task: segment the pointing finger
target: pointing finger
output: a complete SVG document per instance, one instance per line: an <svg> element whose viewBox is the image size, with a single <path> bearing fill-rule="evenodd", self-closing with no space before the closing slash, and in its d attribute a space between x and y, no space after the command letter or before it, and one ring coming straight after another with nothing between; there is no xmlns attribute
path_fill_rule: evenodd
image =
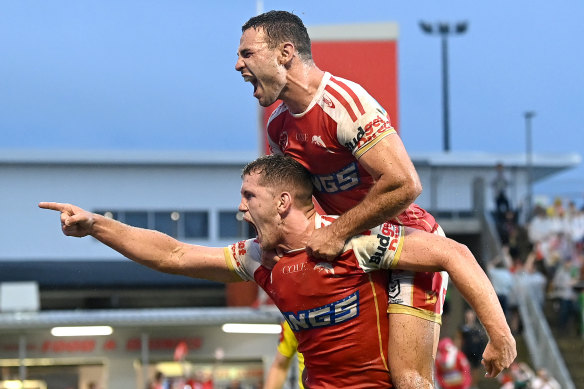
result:
<svg viewBox="0 0 584 389"><path fill-rule="evenodd" d="M52 202L39 202L38 204L39 208L47 209L62 212L66 211L68 208L67 204Z"/></svg>

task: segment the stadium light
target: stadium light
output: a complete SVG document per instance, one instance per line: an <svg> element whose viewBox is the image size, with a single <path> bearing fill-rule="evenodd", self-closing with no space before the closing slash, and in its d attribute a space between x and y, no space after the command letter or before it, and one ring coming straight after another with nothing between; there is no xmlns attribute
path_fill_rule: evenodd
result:
<svg viewBox="0 0 584 389"><path fill-rule="evenodd" d="M441 39L442 55L442 67L443 117L443 149L446 153L450 151L450 131L449 108L448 68L448 42L447 38L451 35L460 35L466 32L468 28L468 22L459 22L452 26L448 23L442 22L436 24L435 26L430 23L424 21L420 21L419 26L424 33L431 35L440 35Z"/></svg>
<svg viewBox="0 0 584 389"><path fill-rule="evenodd" d="M74 326L72 327L55 327L51 329L51 334L58 337L79 336L105 336L113 334L113 328L109 326Z"/></svg>

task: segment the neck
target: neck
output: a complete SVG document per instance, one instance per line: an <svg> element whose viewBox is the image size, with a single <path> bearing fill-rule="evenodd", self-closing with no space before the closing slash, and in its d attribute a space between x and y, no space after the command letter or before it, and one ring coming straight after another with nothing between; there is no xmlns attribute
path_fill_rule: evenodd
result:
<svg viewBox="0 0 584 389"><path fill-rule="evenodd" d="M280 97L291 112L297 114L305 111L314 97L319 87L324 74L314 63L308 64L301 63L289 71L287 75L287 82L282 94Z"/></svg>
<svg viewBox="0 0 584 389"><path fill-rule="evenodd" d="M304 249L307 245L308 240L315 228L315 223L316 211L313 207L312 209L304 212L299 210L292 212L286 216L282 223L281 228L282 241L278 246L279 249L285 252L298 249Z"/></svg>

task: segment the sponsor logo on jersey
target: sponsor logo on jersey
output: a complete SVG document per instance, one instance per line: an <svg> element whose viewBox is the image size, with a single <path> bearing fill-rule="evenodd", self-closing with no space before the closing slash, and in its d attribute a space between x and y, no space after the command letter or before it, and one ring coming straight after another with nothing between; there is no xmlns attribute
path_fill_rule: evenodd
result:
<svg viewBox="0 0 584 389"><path fill-rule="evenodd" d="M297 132L295 136L296 140L297 140L301 143L304 143L308 141L308 134L304 133L301 133Z"/></svg>
<svg viewBox="0 0 584 389"><path fill-rule="evenodd" d="M320 262L315 265L314 270L320 271L324 271L326 273L331 274L335 274L334 268L332 264L327 262Z"/></svg>
<svg viewBox="0 0 584 389"><path fill-rule="evenodd" d="M320 192L331 193L335 193L348 190L360 184L360 178L357 163L353 162L340 170L329 174L321 175L313 175L312 177L314 188Z"/></svg>
<svg viewBox="0 0 584 389"><path fill-rule="evenodd" d="M399 235L399 227L385 222L381 229L381 233L377 234L378 242L378 246L374 254L370 257L369 262L379 265L383 259L389 247L392 252L395 252L398 241Z"/></svg>
<svg viewBox="0 0 584 389"><path fill-rule="evenodd" d="M306 310L295 312L283 312L284 317L288 322L292 330L299 331L314 328L325 327L335 325L346 322L359 316L359 290L347 297L326 305Z"/></svg>
<svg viewBox="0 0 584 389"><path fill-rule="evenodd" d="M330 153L334 153L333 151L329 150L324 142L321 137L322 136L316 135L315 134L312 138L312 144L313 144L320 147L324 149L328 152Z"/></svg>
<svg viewBox="0 0 584 389"><path fill-rule="evenodd" d="M307 264L304 262L300 263L298 263L291 265L287 265L282 267L282 274L288 274L300 272L305 271L307 268Z"/></svg>
<svg viewBox="0 0 584 389"><path fill-rule="evenodd" d="M324 104L330 108L335 108L335 106L332 100L326 96L323 96L323 100Z"/></svg>
<svg viewBox="0 0 584 389"><path fill-rule="evenodd" d="M350 141L344 144L348 149L352 151L359 148L373 140L388 130L392 129L391 123L385 118L377 114L377 117L363 127L359 126L357 135Z"/></svg>
<svg viewBox="0 0 584 389"><path fill-rule="evenodd" d="M278 143L281 151L284 153L288 146L288 134L286 131L282 131L282 132L280 135L279 141Z"/></svg>
<svg viewBox="0 0 584 389"><path fill-rule="evenodd" d="M245 241L241 241L237 243L232 245L231 244L231 248L232 256L235 262L237 267L241 269L242 265L239 259L240 256L245 256L247 252L246 248L245 247Z"/></svg>

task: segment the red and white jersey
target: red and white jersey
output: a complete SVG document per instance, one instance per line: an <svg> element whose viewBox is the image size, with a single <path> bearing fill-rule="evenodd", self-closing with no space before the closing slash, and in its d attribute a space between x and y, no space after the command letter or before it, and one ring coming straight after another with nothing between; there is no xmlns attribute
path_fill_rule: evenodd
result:
<svg viewBox="0 0 584 389"><path fill-rule="evenodd" d="M290 325L298 341L298 351L304 354L307 388L392 388L387 362L388 318L386 311L388 300L387 290L389 271L375 271L394 267L398 262L403 244L404 228L393 224L386 223L349 240L342 254L333 262L316 260L308 256L303 248L285 254L271 270L261 266L259 243L252 239L229 246L225 251L227 264L243 279L255 281L272 299ZM317 215L315 223L317 228L331 223L335 218Z"/></svg>
<svg viewBox="0 0 584 389"><path fill-rule="evenodd" d="M325 73L316 94L306 110L299 114L292 114L283 102L272 114L267 125L268 142L272 153L289 155L301 163L312 175L315 188L315 197L326 213L340 215L361 202L373 184L373 179L357 160L385 136L398 136L390 121L387 112L359 84ZM392 221L396 223L432 232L437 227L434 218L419 206L412 204L409 208Z"/></svg>

